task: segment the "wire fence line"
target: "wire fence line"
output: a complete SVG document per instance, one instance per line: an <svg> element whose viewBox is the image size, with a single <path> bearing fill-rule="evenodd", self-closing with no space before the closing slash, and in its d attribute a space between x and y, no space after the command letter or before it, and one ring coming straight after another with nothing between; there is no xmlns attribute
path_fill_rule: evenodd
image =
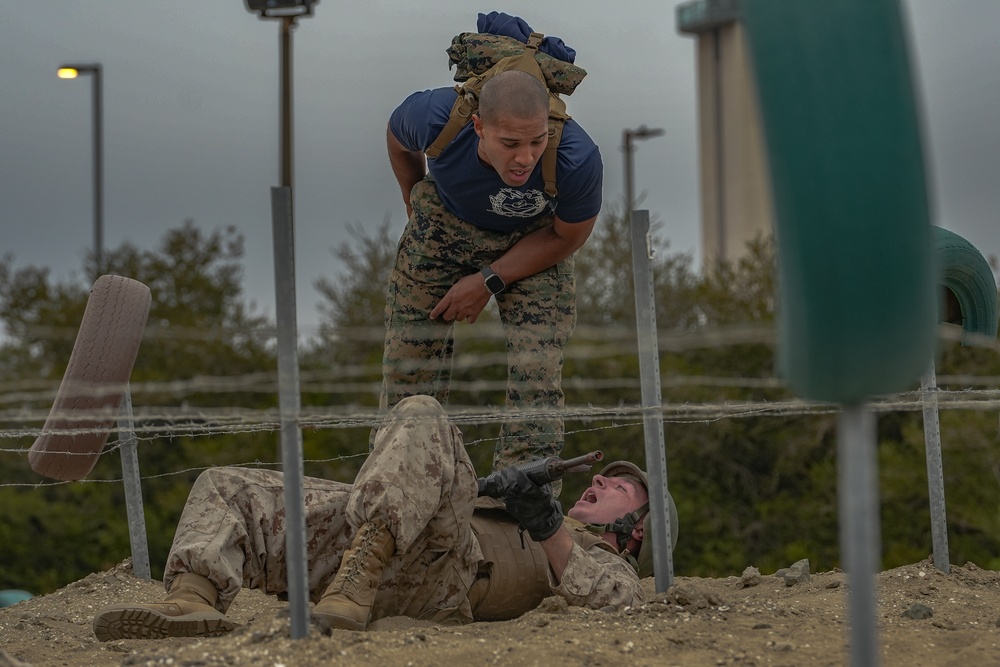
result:
<svg viewBox="0 0 1000 667"><path fill-rule="evenodd" d="M152 394L180 397L197 393L248 393L275 394L278 386L278 375L276 370L229 376L203 376L167 381L131 382L129 386L134 397ZM743 344L776 345L776 330L770 323L667 333L658 336L659 352L678 353ZM381 363L366 364L339 364L327 370L299 370L301 393L356 394L365 392L377 395L381 378ZM81 396L109 396L123 393L123 386L70 385L58 379L26 379L0 380L0 406L53 400L59 387ZM574 340L563 353L567 362L612 358L629 354L620 342L635 340L636 330L619 325L601 326L578 326ZM784 388L783 380L775 377L748 377L676 376L666 374L660 379L663 387L699 386L746 388ZM206 338L227 340L239 332L169 327L149 327L143 339L197 340ZM453 373L508 364L506 351L455 354L452 364ZM562 380L564 388L577 390L637 389L639 378L589 378L567 377ZM963 333L958 326L942 324L937 328L940 340L1000 352L1000 341L985 336ZM964 375L938 375L939 384L1000 387L1000 376ZM503 390L506 380L464 380L452 379L452 390L473 392ZM503 327L489 322L473 337L466 335L467 340L504 339ZM70 341L77 332L66 328L37 327L39 338L46 334ZM345 336L358 341L364 332L374 334L371 327L344 330ZM384 336L384 329L377 328L378 341ZM261 333L259 328L248 333Z"/></svg>
<svg viewBox="0 0 1000 667"><path fill-rule="evenodd" d="M198 377L185 380L154 383L133 383L133 390L138 391L144 388L154 391L176 392L187 391L273 391L276 385L277 371L270 371L227 377ZM740 327L731 329L723 329L661 336L660 349L677 352L744 343L773 344L774 334L770 327ZM578 329L575 335L575 342L564 350L565 361L582 361L615 357L627 354L620 342L635 339L635 332L622 327L583 327L583 333ZM370 376L381 376L381 363L368 364L340 364L328 371L300 370L300 378L304 383L330 381ZM32 395L20 396L11 392L44 392L58 385L58 381L51 379L17 379L8 381L0 381L0 401L31 399ZM506 366L508 358L505 351L456 354L452 366L454 371L472 370L492 366ZM484 335L466 337L465 341L494 339L504 341L504 334L500 326L483 326ZM171 330L170 341L185 340L184 333ZM104 390L108 393L121 390L112 388ZM380 330L379 341L384 337L384 330Z"/></svg>
<svg viewBox="0 0 1000 667"><path fill-rule="evenodd" d="M229 341L236 337L269 340L276 339L277 329L275 325L244 327L187 327L170 324L166 326L151 322L143 330L143 341ZM384 340L385 329L383 324L364 326L329 326L321 325L299 327L300 333L306 336L315 334L323 342L335 343L340 340L375 342L380 343ZM576 326L575 335L585 338L597 337L607 340L629 340L635 338L635 327L619 324L583 324ZM54 340L73 341L79 328L66 326L28 325L20 327L16 333L20 337L32 340ZM485 318L476 323L475 338L486 340L505 340L505 335L493 305L484 310ZM737 328L745 332L748 328L745 324ZM761 325L765 328L774 328L769 325ZM673 334L665 334L666 339Z"/></svg>
<svg viewBox="0 0 1000 667"><path fill-rule="evenodd" d="M656 335L661 351L675 352L737 344L774 344L777 340L777 328L773 322L760 322L681 329L662 328ZM188 327L173 325L165 326L150 322L143 331L143 341L154 341L230 342L234 339L276 340L277 330L275 325L247 327ZM383 325L344 327L316 325L299 329L303 336L315 332L314 344L335 344L339 341L383 342L386 330ZM574 329L574 340L597 340L614 343L634 341L637 334L634 326L610 323L606 324L581 323ZM474 331L463 327L455 331L464 340L505 340L505 334L495 312L491 309L483 312L486 318L476 322ZM939 338L946 341L960 341L967 345L1000 351L1000 340L979 334L964 333L959 325L940 323L937 328ZM31 325L20 328L17 332L18 337L28 340L54 340L73 341L78 333L78 328ZM571 345L566 351L570 353L575 345Z"/></svg>
<svg viewBox="0 0 1000 667"><path fill-rule="evenodd" d="M48 481L33 483L0 483L0 488L36 488L81 483L94 483L103 484L124 482L122 477L111 478L85 479L73 481ZM305 459L302 463L311 464L334 463L366 457L369 453L366 447L365 451L319 459ZM206 470L215 466L199 466L164 473L140 476L143 481L148 480L173 477ZM642 421L638 420L630 424L617 424L567 431L565 435L638 427L642 425ZM281 465L280 461L264 462L257 460L239 463L227 464L227 467L253 467L279 470ZM472 440L465 443L465 448L469 449L496 442L499 438L493 437ZM102 451L101 456L112 454L123 446L124 442L115 442ZM4 453L23 453L28 450L0 449Z"/></svg>
<svg viewBox="0 0 1000 667"><path fill-rule="evenodd" d="M195 394L221 394L242 393L275 394L278 382L276 373L255 373L237 376L201 376L177 381L128 383L133 396L155 395L181 398ZM51 403L60 387L76 396L99 397L120 395L125 387L108 385L97 386L48 380L42 381L0 383L0 406L39 403ZM661 388L702 387L745 389L786 389L786 384L778 377L742 377L686 375L661 378ZM336 372L301 373L300 387L303 394L351 395L377 395L380 381L344 382ZM640 385L638 377L613 378L564 378L562 385L565 390L638 390ZM981 376L965 374L937 375L937 384L965 387L964 392L976 386L1000 389L1000 376ZM506 390L507 379L491 380L452 380L451 387L454 392L492 392ZM38 413L26 408L0 410L0 419L33 420Z"/></svg>
<svg viewBox="0 0 1000 667"><path fill-rule="evenodd" d="M236 408L182 408L136 408L133 414L134 430L140 441L176 436L197 437L280 430L281 416L279 408L252 410ZM838 413L842 409L839 405L793 399L781 401L736 401L721 403L662 403L661 412L663 422L680 424L709 423L729 418L772 417L792 417ZM551 418L561 418L567 421L585 421L623 419L641 420L645 413L641 405L624 404L613 406L568 406L558 409L485 409L481 406L448 405L447 409L450 419L457 424L493 424ZM95 410L82 415L80 411L29 410L0 411L0 420L6 422L37 423L49 418L71 424L62 428L23 427L0 430L0 438L35 438L45 435L87 435L106 431L97 425L117 416L117 411L109 409ZM379 423L381 416L377 408L360 408L356 406L308 406L301 409L297 420L300 428L315 430L330 429L369 428ZM1000 389L978 390L974 389L948 390L932 391L940 409L965 410L992 410L1000 408ZM873 398L868 405L874 412L918 411L923 410L926 393L918 390ZM0 448L0 453L20 453L24 448Z"/></svg>
<svg viewBox="0 0 1000 667"><path fill-rule="evenodd" d="M84 435L105 432L108 420L118 418L117 409L52 411L48 407L60 390L84 397L105 397L123 393L124 387L71 385L54 380L22 380L0 381L0 439L29 439L51 434ZM279 432L282 424L279 408L193 407L186 404L176 407L134 407L133 418L136 441L148 443L174 437L201 438L240 433ZM481 425L559 417L568 422L613 421L608 425L567 430L567 435L601 430L641 427L645 413L640 404L576 405L544 410L489 408L451 404L446 409L453 423ZM739 400L704 403L662 402L660 413L666 424L710 424L724 419L801 417L840 413L841 406L788 398L784 400ZM1000 410L1000 376L938 375L937 384L963 387L926 392L918 390L873 398L868 406L875 412L920 411L930 393L941 410ZM201 376L182 380L129 383L132 396L184 397L192 394L234 393L277 394L277 371L230 376ZM775 329L770 325L665 334L659 337L660 351L679 352L738 344L775 344ZM379 381L343 381L373 376L373 364L340 365L329 370L300 372L302 394L378 395ZM371 428L382 418L377 408L353 405L302 406L297 419L300 428L313 430ZM578 327L577 338L600 338L600 343L586 342L567 349L567 360L597 359L624 354L621 341L634 340L635 331L626 326L590 327ZM666 375L660 378L663 388L698 387L787 390L785 383L778 377L737 377ZM563 382L564 390L639 390L638 377L599 378L566 377ZM148 327L146 339L189 337L201 340L232 336L234 332ZM506 353L462 354L455 356L456 371L507 363ZM1000 351L997 340L964 335L958 327L942 324L938 332L941 339ZM460 381L451 381L452 393L504 391L507 379ZM368 450L326 459L309 459L305 463L329 463L367 456ZM76 331L40 327L35 335L72 336ZM503 337L502 328L489 322L479 337ZM27 446L0 447L0 454L26 455ZM238 333L274 337L274 328L260 328ZM0 488L12 486L34 487L62 484L67 482L0 484ZM167 477L205 469L190 468L141 478ZM48 419L63 423L65 427L46 429L42 426ZM120 444L112 443L103 450L102 456L118 451ZM498 440L488 437L466 444L471 447ZM376 328L363 328L352 334L370 336ZM248 466L279 466L255 461L235 465ZM117 482L122 479L82 480L97 483ZM385 330L377 328L378 340Z"/></svg>
<svg viewBox="0 0 1000 667"><path fill-rule="evenodd" d="M201 376L184 380L164 382L136 382L128 384L133 396L156 395L182 398L194 394L220 394L243 393L273 394L277 391L277 373L255 373L238 376ZM12 405L39 402L52 402L60 386L75 396L98 397L120 395L125 385L107 385L97 386L75 383L49 381L44 385L40 383L24 384L13 382L0 384L0 399L0 405ZM344 382L337 373L301 373L300 389L303 394L357 395L362 394L377 396L381 381ZM662 386L701 386L747 388L781 388L785 385L778 378L749 378L698 376L679 376L664 379ZM636 389L640 386L638 378L565 378L562 383L564 389L579 390ZM505 390L507 383L506 379L488 380L463 380L453 379L450 385L453 391L476 392Z"/></svg>

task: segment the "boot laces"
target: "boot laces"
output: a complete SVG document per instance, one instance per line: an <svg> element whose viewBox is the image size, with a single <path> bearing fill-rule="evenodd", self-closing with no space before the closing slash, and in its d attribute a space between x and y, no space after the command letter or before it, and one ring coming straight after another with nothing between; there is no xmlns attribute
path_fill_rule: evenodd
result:
<svg viewBox="0 0 1000 667"><path fill-rule="evenodd" d="M365 528L361 536L361 541L357 548L351 551L347 558L345 565L345 571L343 575L345 583L350 583L356 586L363 574L365 575L369 574L365 566L375 546L375 536L377 531L371 526Z"/></svg>

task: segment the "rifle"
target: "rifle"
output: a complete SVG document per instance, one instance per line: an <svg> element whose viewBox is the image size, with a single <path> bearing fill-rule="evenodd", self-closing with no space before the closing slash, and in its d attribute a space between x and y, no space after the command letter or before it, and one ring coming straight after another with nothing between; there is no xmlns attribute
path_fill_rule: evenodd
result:
<svg viewBox="0 0 1000 667"><path fill-rule="evenodd" d="M572 472L588 472L594 463L599 462L603 459L603 451L596 450L581 456L569 459L561 459L558 455L517 465L516 467L527 475L532 482L541 486L560 479L566 474ZM478 479L478 495L499 498L503 496L500 477L500 472L494 472L488 476Z"/></svg>

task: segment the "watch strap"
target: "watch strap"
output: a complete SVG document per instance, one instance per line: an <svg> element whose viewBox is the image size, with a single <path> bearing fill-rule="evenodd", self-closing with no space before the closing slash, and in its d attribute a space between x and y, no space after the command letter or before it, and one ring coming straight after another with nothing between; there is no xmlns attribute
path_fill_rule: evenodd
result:
<svg viewBox="0 0 1000 667"><path fill-rule="evenodd" d="M480 270L480 272L484 278L484 284L488 290L494 295L500 294L506 288L506 284L502 277L497 274L487 265Z"/></svg>

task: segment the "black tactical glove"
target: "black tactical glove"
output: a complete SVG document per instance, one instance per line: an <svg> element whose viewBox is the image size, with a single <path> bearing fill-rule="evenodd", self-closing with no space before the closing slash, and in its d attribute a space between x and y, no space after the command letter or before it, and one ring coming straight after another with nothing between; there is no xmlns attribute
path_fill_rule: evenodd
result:
<svg viewBox="0 0 1000 667"><path fill-rule="evenodd" d="M560 503L553 497L548 487L536 484L524 473L516 467L511 466L499 472L501 495L508 511L529 534L532 540L540 542L554 535L563 523L563 516Z"/></svg>

